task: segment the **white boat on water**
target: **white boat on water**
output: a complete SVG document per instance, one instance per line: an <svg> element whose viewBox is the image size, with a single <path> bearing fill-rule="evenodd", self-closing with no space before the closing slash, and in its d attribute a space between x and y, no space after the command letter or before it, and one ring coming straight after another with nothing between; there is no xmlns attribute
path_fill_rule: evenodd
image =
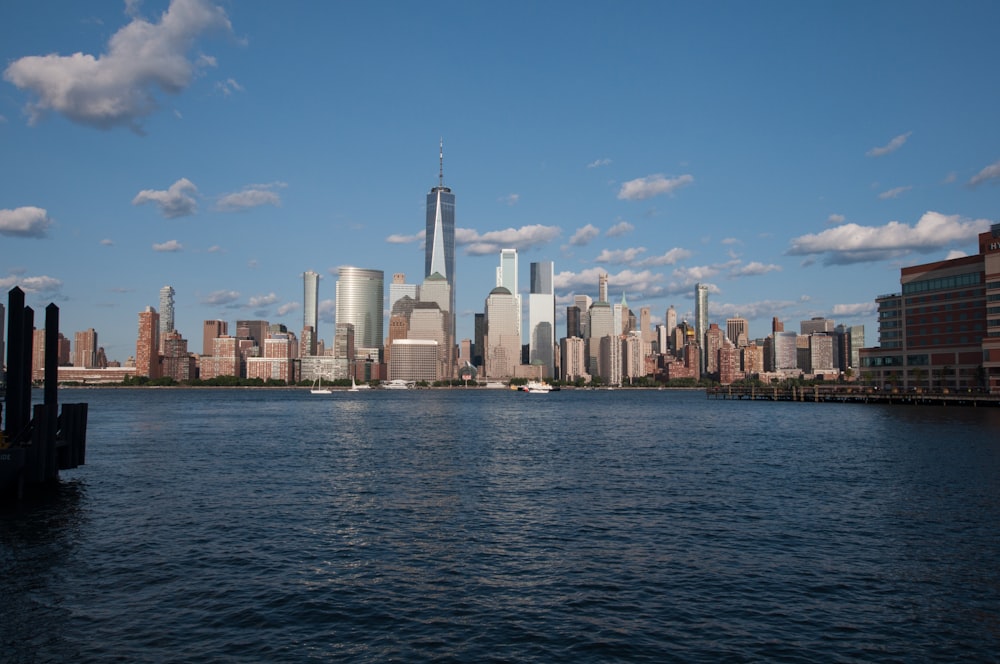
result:
<svg viewBox="0 0 1000 664"><path fill-rule="evenodd" d="M485 386L486 389L507 389L508 386L504 383L499 381L488 381Z"/></svg>
<svg viewBox="0 0 1000 664"><path fill-rule="evenodd" d="M351 386L349 389L350 392L357 392L357 391L370 389L370 385L366 383L359 384L361 385L356 384L354 377L352 375L351 380Z"/></svg>
<svg viewBox="0 0 1000 664"><path fill-rule="evenodd" d="M408 381L400 379L397 379L387 382L384 386L385 389L401 390L409 389L413 389L415 385L415 381Z"/></svg>
<svg viewBox="0 0 1000 664"><path fill-rule="evenodd" d="M332 391L328 388L324 388L322 385L322 379L320 375L314 383L310 391L312 395L313 394L332 394Z"/></svg>
<svg viewBox="0 0 1000 664"><path fill-rule="evenodd" d="M547 383L538 381L529 381L522 390L529 393L544 393L546 394L552 391L553 387Z"/></svg>

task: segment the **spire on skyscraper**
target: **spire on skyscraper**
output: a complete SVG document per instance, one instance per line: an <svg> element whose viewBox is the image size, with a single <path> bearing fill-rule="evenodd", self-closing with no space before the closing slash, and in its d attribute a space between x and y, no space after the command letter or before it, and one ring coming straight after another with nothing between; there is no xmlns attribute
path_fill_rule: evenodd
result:
<svg viewBox="0 0 1000 664"><path fill-rule="evenodd" d="M439 187L443 187L443 137L441 137L439 144Z"/></svg>

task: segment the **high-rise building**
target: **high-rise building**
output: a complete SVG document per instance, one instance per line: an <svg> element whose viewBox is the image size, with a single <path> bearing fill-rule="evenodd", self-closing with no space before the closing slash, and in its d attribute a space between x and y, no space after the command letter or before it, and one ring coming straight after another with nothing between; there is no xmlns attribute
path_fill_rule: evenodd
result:
<svg viewBox="0 0 1000 664"><path fill-rule="evenodd" d="M650 343L655 339L655 336L651 320L651 310L649 306L644 306L640 308L639 325L639 330L643 341Z"/></svg>
<svg viewBox="0 0 1000 664"><path fill-rule="evenodd" d="M665 326L668 337L672 335L677 325L677 312L672 304L667 310L665 314ZM662 348L660 352L664 352Z"/></svg>
<svg viewBox="0 0 1000 664"><path fill-rule="evenodd" d="M4 370L7 360L5 350L5 329L6 321L5 306L0 302L0 377L5 379Z"/></svg>
<svg viewBox="0 0 1000 664"><path fill-rule="evenodd" d="M522 303L521 296L518 289L518 257L516 249L502 249L500 255L500 263L496 270L496 286L506 288L513 296L517 302L518 329L522 330Z"/></svg>
<svg viewBox="0 0 1000 664"><path fill-rule="evenodd" d="M139 315L136 354L136 376L145 376L151 379L155 379L161 377L161 366L159 358L159 342L160 317L155 308L148 306Z"/></svg>
<svg viewBox="0 0 1000 664"><path fill-rule="evenodd" d="M565 338L575 337L582 338L580 315L581 313L579 307L571 305L566 307L566 331Z"/></svg>
<svg viewBox="0 0 1000 664"><path fill-rule="evenodd" d="M744 318L740 317L728 318L726 324L726 336L737 348L744 347L749 343L748 332L748 321Z"/></svg>
<svg viewBox="0 0 1000 664"><path fill-rule="evenodd" d="M384 271L347 266L343 266L338 269L338 280L336 286L336 323L349 323L354 325L355 357L350 359L372 359L378 361L383 345L384 285Z"/></svg>
<svg viewBox="0 0 1000 664"><path fill-rule="evenodd" d="M486 378L507 378L515 376L516 368L520 365L521 347L518 301L508 289L502 286L498 286L490 292L485 304L486 324L484 361Z"/></svg>
<svg viewBox="0 0 1000 664"><path fill-rule="evenodd" d="M406 284L404 273L394 273L391 284L389 286L389 298L388 309L391 316L396 303L404 297L408 297L414 301L418 300L419 289L417 284ZM450 300L448 304L450 307Z"/></svg>
<svg viewBox="0 0 1000 664"><path fill-rule="evenodd" d="M76 332L74 336L73 366L83 368L93 368L97 366L98 335L95 329L91 328L87 330Z"/></svg>
<svg viewBox="0 0 1000 664"><path fill-rule="evenodd" d="M171 286L167 285L160 289L159 294L159 299L160 309L159 314L160 318L159 327L159 349L162 353L166 334L175 329L174 308L174 299L175 291Z"/></svg>
<svg viewBox="0 0 1000 664"><path fill-rule="evenodd" d="M798 368L797 346L798 336L795 332L782 332L773 332L772 339L773 358L770 365L774 371L792 371Z"/></svg>
<svg viewBox="0 0 1000 664"><path fill-rule="evenodd" d="M608 297L608 276L605 272L599 275L599 281L598 302L609 302Z"/></svg>
<svg viewBox="0 0 1000 664"><path fill-rule="evenodd" d="M438 361L438 345L436 341L425 339L402 339L395 342L388 367L388 379L393 380L420 381L432 381L437 380Z"/></svg>
<svg viewBox="0 0 1000 664"><path fill-rule="evenodd" d="M252 340L252 346L256 346L259 350L258 355L262 354L264 343L267 338L267 333L269 325L268 321L264 320L236 320L236 338L247 340Z"/></svg>
<svg viewBox="0 0 1000 664"><path fill-rule="evenodd" d="M550 261L530 263L529 324L529 363L543 366L547 377L555 378L555 307L554 282L554 264Z"/></svg>
<svg viewBox="0 0 1000 664"><path fill-rule="evenodd" d="M426 198L425 255L425 265L424 278L437 273L444 277L451 288L449 305L447 309L450 317L448 338L455 339L455 301L457 283L455 277L455 196L449 188L443 185L443 139L439 145L439 179L438 186L431 189Z"/></svg>
<svg viewBox="0 0 1000 664"><path fill-rule="evenodd" d="M303 304L303 328L311 327L314 334L318 336L318 304L319 286L320 274L310 270L303 274L304 293ZM313 346L310 354L315 354L315 346Z"/></svg>
<svg viewBox="0 0 1000 664"><path fill-rule="evenodd" d="M168 331L162 341L163 349L162 360L162 376L172 378L178 382L187 381L195 377L195 364L187 349L187 341L175 330Z"/></svg>
<svg viewBox="0 0 1000 664"><path fill-rule="evenodd" d="M584 339L579 337L567 337L562 339L560 344L561 352L561 357L562 379L566 381L574 381L579 378L586 380L590 378L586 370L586 344Z"/></svg>
<svg viewBox="0 0 1000 664"><path fill-rule="evenodd" d="M979 254L903 268L900 273L901 292L878 297L879 347L863 348L859 354L863 378L876 384L936 390L949 389L986 389L1000 394L1000 307L996 306L1000 299L1000 224L994 224L978 237Z"/></svg>
<svg viewBox="0 0 1000 664"><path fill-rule="evenodd" d="M590 318L589 335L587 349L588 356L587 371L592 377L601 376L607 383L611 376L611 367L606 365L602 366L600 361L601 357L601 340L607 337L614 337L616 341L619 336L614 327L614 318L611 305L606 301L600 300L592 304L590 308Z"/></svg>
<svg viewBox="0 0 1000 664"><path fill-rule="evenodd" d="M808 335L816 333L822 333L831 334L835 329L835 321L821 317L814 317L807 321L800 321L800 334L804 335Z"/></svg>
<svg viewBox="0 0 1000 664"><path fill-rule="evenodd" d="M203 323L203 338L202 355L206 355L211 356L214 351L214 339L228 335L228 322L220 320L205 320Z"/></svg>
<svg viewBox="0 0 1000 664"><path fill-rule="evenodd" d="M574 304L580 311L580 324L578 336L583 339L589 339L590 317L590 309L593 303L592 299L589 295L577 294L574 297Z"/></svg>
<svg viewBox="0 0 1000 664"><path fill-rule="evenodd" d="M705 338L704 336L708 329L708 299L709 289L707 285L698 283L695 290L695 331L698 345L701 350L700 355L700 371L703 375L707 370L707 356Z"/></svg>

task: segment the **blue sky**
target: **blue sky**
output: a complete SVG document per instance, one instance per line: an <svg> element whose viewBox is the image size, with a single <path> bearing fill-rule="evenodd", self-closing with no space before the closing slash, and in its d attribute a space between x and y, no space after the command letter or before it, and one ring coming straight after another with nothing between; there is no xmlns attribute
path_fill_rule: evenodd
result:
<svg viewBox="0 0 1000 664"><path fill-rule="evenodd" d="M775 315L791 329L814 315L865 326L869 346L876 342L875 296L898 291L900 267L976 252L976 235L1000 219L1000 81L996 73L996 2L726 2L374 3L175 0L116 2L5 0L0 18L0 287L22 286L36 312L52 301L60 306L63 334L94 327L111 360L134 355L138 312L157 301L162 285L176 288L176 326L198 353L203 319L264 319L302 328L302 272L321 272L321 337L331 343L336 267L349 264L422 279L425 194L438 182L438 140L444 138L444 180L456 193L458 338L472 337L472 319L493 286L500 248L518 248L523 289L531 261L554 260L560 321L573 292L596 295L598 272L607 272L613 301L625 294L633 310L649 305L658 323L670 305L692 320L694 283L710 283L710 320L746 316L752 336L765 336Z"/></svg>

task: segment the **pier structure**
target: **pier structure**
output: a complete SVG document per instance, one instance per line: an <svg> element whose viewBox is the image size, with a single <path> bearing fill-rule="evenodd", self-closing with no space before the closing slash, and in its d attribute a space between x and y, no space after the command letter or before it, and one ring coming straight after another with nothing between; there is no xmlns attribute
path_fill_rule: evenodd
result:
<svg viewBox="0 0 1000 664"><path fill-rule="evenodd" d="M867 403L952 406L1000 406L1000 395L972 391L954 392L947 390L931 392L920 390L876 389L868 386L818 385L804 386L719 386L706 389L708 399L781 401L851 403Z"/></svg>
<svg viewBox="0 0 1000 664"><path fill-rule="evenodd" d="M24 292L15 286L8 294L8 331L6 380L3 386L3 403L0 409L0 497L21 499L27 490L49 487L58 482L60 470L75 468L85 463L88 403L64 404L60 413L57 393L58 371L59 308L54 304L49 304L45 312L44 382L42 403L33 403L32 366L34 331L34 311L25 305Z"/></svg>

